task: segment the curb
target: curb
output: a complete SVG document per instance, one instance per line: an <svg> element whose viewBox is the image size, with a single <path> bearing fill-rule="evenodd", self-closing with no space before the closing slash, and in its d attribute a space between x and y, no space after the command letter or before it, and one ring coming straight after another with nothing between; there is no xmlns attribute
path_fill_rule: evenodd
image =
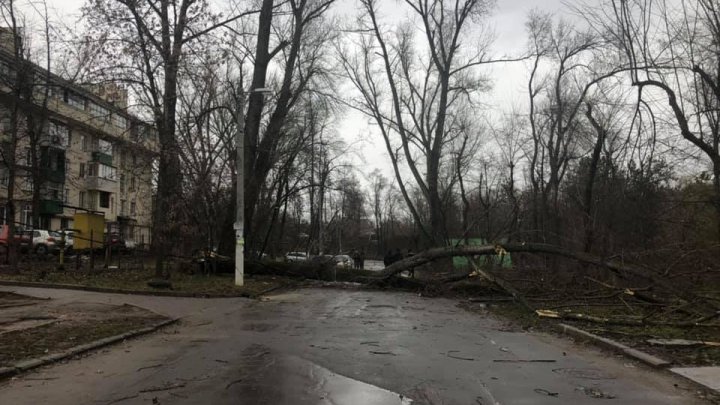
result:
<svg viewBox="0 0 720 405"><path fill-rule="evenodd" d="M593 341L611 349L618 351L626 355L653 367L658 368L665 368L671 364L671 362L630 347L610 339L599 336L575 327L561 323L556 326L564 333L579 338Z"/></svg>
<svg viewBox="0 0 720 405"><path fill-rule="evenodd" d="M41 357L22 361L11 367L0 367L0 379L13 376L30 370L38 367L50 364L93 350L97 349L128 339L151 333L163 327L177 322L180 318L174 318L163 321L151 326L131 331L101 339L85 344L73 347L64 351Z"/></svg>
<svg viewBox="0 0 720 405"><path fill-rule="evenodd" d="M151 291L118 289L114 288L85 286L72 284L61 284L33 282L18 281L0 280L0 286L13 286L37 288L60 289L75 290L106 293L151 296L189 298L207 298L211 299L220 298L247 298L256 299L261 296L275 290L286 287L285 285L271 287L256 294L245 293L229 294L193 293L170 291Z"/></svg>

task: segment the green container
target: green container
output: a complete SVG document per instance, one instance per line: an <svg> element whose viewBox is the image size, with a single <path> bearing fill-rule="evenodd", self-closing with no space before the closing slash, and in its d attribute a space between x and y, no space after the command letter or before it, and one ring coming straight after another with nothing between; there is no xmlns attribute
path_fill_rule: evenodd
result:
<svg viewBox="0 0 720 405"><path fill-rule="evenodd" d="M498 255L489 256L491 255L482 256L475 260L475 263L480 266L494 264L499 265L504 268L511 268L512 264L511 255L508 253L502 256ZM456 269L464 269L469 267L469 258L466 256L453 256L453 267ZM478 246L487 245L488 243L485 239L479 238L469 238L467 242L467 246ZM465 246L466 242L464 239L450 239L451 246Z"/></svg>

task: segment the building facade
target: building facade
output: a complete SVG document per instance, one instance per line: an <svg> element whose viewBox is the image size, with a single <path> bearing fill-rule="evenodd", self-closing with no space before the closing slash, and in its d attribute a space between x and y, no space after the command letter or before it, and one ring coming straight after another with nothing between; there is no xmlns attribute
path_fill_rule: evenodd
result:
<svg viewBox="0 0 720 405"><path fill-rule="evenodd" d="M73 228L73 215L77 212L94 212L104 215L107 231L120 234L125 239L146 245L150 243L153 199L153 168L157 147L157 135L152 126L129 114L127 91L117 85L83 86L70 83L34 64L20 63L15 59L11 46L0 46L0 141L5 152L0 157L0 220L4 223L11 220L6 214L5 206L8 198L7 188L9 180L8 165L14 161L15 175L15 222L19 227L55 230ZM18 101L18 69L26 69L22 86L32 90ZM41 196L37 215L33 215L33 190L37 187ZM8 159L10 136L15 138L14 159ZM30 121L37 130L29 136ZM40 184L34 184L33 179L41 179ZM33 218L39 221L33 225Z"/></svg>

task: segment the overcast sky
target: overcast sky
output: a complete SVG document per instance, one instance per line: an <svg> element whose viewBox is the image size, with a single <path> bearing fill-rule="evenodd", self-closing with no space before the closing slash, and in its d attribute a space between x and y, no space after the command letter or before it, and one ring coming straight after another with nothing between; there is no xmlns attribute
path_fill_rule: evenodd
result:
<svg viewBox="0 0 720 405"><path fill-rule="evenodd" d="M528 13L532 8L540 8L545 11L566 15L562 0L499 0L491 19L491 24L495 32L496 38L493 45L494 55L498 57L518 55L524 51L526 36L524 24ZM376 168L380 168L389 177L394 177L379 134L373 132L373 128L357 113L349 112L338 118L337 129L347 143L352 145L352 158L360 172L366 175ZM527 97L525 91L528 73L528 65L522 62L489 65L482 68L493 79L493 89L483 98L488 104L488 108L495 112L506 111L514 105L523 106ZM47 0L51 15L63 16L66 23L72 26L79 16L79 10L85 0ZM407 9L402 7L402 0L382 0L383 12L391 18L387 20L402 19L407 13ZM359 9L355 0L339 0L333 11L339 15L349 17ZM223 3L216 0L217 5Z"/></svg>

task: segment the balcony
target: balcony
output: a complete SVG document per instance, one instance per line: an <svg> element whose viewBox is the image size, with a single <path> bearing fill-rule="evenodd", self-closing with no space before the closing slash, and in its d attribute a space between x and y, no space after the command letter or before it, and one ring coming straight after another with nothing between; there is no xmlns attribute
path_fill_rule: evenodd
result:
<svg viewBox="0 0 720 405"><path fill-rule="evenodd" d="M39 208L40 215L55 215L62 214L63 212L62 202L57 200L45 199L40 200L40 210Z"/></svg>
<svg viewBox="0 0 720 405"><path fill-rule="evenodd" d="M85 188L88 190L94 190L108 192L112 193L116 192L116 181L112 180L101 177L94 176L90 176L85 178Z"/></svg>
<svg viewBox="0 0 720 405"><path fill-rule="evenodd" d="M61 150L65 150L67 146L64 144L68 141L63 140L60 136L56 135L43 134L39 140L39 145L42 147L50 147Z"/></svg>
<svg viewBox="0 0 720 405"><path fill-rule="evenodd" d="M45 166L42 170L42 175L45 180L49 182L58 183L65 183L65 171L61 169L53 169Z"/></svg>
<svg viewBox="0 0 720 405"><path fill-rule="evenodd" d="M107 154L99 151L96 151L92 152L92 160L108 166L112 166L113 158L112 160L112 155Z"/></svg>

